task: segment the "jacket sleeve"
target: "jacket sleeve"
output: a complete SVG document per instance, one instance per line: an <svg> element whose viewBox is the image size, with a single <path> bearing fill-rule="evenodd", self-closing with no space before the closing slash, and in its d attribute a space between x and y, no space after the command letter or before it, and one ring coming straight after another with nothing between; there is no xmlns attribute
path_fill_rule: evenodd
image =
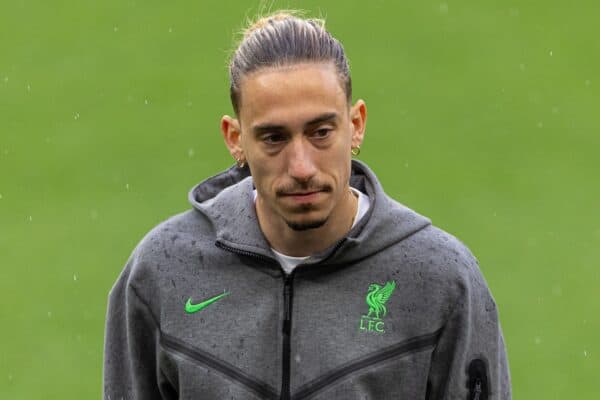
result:
<svg viewBox="0 0 600 400"><path fill-rule="evenodd" d="M432 357L429 380L427 399L470 400L511 400L510 377L505 347L498 316L497 307L476 262L473 258L468 263L457 285L458 299L443 329Z"/></svg>
<svg viewBox="0 0 600 400"><path fill-rule="evenodd" d="M157 358L158 324L148 305L138 294L130 282L135 256L131 257L109 295L104 346L103 399L145 400L162 399L159 388Z"/></svg>

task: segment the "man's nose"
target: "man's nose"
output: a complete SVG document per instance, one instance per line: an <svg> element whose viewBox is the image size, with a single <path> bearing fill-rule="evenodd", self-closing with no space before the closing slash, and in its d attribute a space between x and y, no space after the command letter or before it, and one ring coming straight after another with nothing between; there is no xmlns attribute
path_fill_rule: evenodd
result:
<svg viewBox="0 0 600 400"><path fill-rule="evenodd" d="M302 138L302 139L293 140L291 144L288 148L287 160L288 166L288 174L293 178L301 182L305 182L311 179L316 173L316 167L314 163L313 156L314 155L309 143Z"/></svg>

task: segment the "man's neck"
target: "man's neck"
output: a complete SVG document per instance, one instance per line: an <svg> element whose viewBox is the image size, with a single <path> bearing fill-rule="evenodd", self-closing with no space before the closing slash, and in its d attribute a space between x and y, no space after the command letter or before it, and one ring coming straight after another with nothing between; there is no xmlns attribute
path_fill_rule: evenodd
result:
<svg viewBox="0 0 600 400"><path fill-rule="evenodd" d="M325 224L318 228L301 231L295 230L289 227L282 218L263 211L259 196L256 200L256 208L260 227L271 247L277 251L286 255L297 257L308 256L323 251L343 238L351 228L357 211L358 199L352 191L348 189L341 206L330 215Z"/></svg>

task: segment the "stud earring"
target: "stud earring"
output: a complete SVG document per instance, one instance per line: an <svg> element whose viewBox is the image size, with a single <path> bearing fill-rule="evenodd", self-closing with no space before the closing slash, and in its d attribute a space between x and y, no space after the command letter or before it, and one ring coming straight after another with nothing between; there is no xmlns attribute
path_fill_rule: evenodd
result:
<svg viewBox="0 0 600 400"><path fill-rule="evenodd" d="M246 164L247 163L243 160L239 158L236 158L236 163L238 168L244 168Z"/></svg>
<svg viewBox="0 0 600 400"><path fill-rule="evenodd" d="M361 147L357 145L356 147L352 147L351 150L351 154L356 157L357 156L359 155L361 150L360 148Z"/></svg>

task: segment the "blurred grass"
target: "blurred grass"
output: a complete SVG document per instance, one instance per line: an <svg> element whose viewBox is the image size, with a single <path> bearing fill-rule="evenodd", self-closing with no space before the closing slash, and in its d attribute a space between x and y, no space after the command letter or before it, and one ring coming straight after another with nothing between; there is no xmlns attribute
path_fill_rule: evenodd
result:
<svg viewBox="0 0 600 400"><path fill-rule="evenodd" d="M596 20L600 7L593 1L562 2L388 1L357 2L275 1L273 8L301 8L328 18L328 27L342 40L351 59L355 95L365 99L369 107L368 131L361 158L373 167L389 193L462 239L478 257L500 309L509 355L516 399L595 399L594 378L600 367L598 343L600 300L595 293L600 281L598 269L600 225L598 176L600 52ZM2 323L0 362L0 398L22 399L49 398L77 399L97 397L101 390L102 345L106 295L133 247L152 226L171 215L187 208L186 193L192 185L232 164L217 130L220 115L230 112L225 64L233 35L258 8L258 3L238 2L35 1L17 0L0 3L0 319Z"/></svg>

